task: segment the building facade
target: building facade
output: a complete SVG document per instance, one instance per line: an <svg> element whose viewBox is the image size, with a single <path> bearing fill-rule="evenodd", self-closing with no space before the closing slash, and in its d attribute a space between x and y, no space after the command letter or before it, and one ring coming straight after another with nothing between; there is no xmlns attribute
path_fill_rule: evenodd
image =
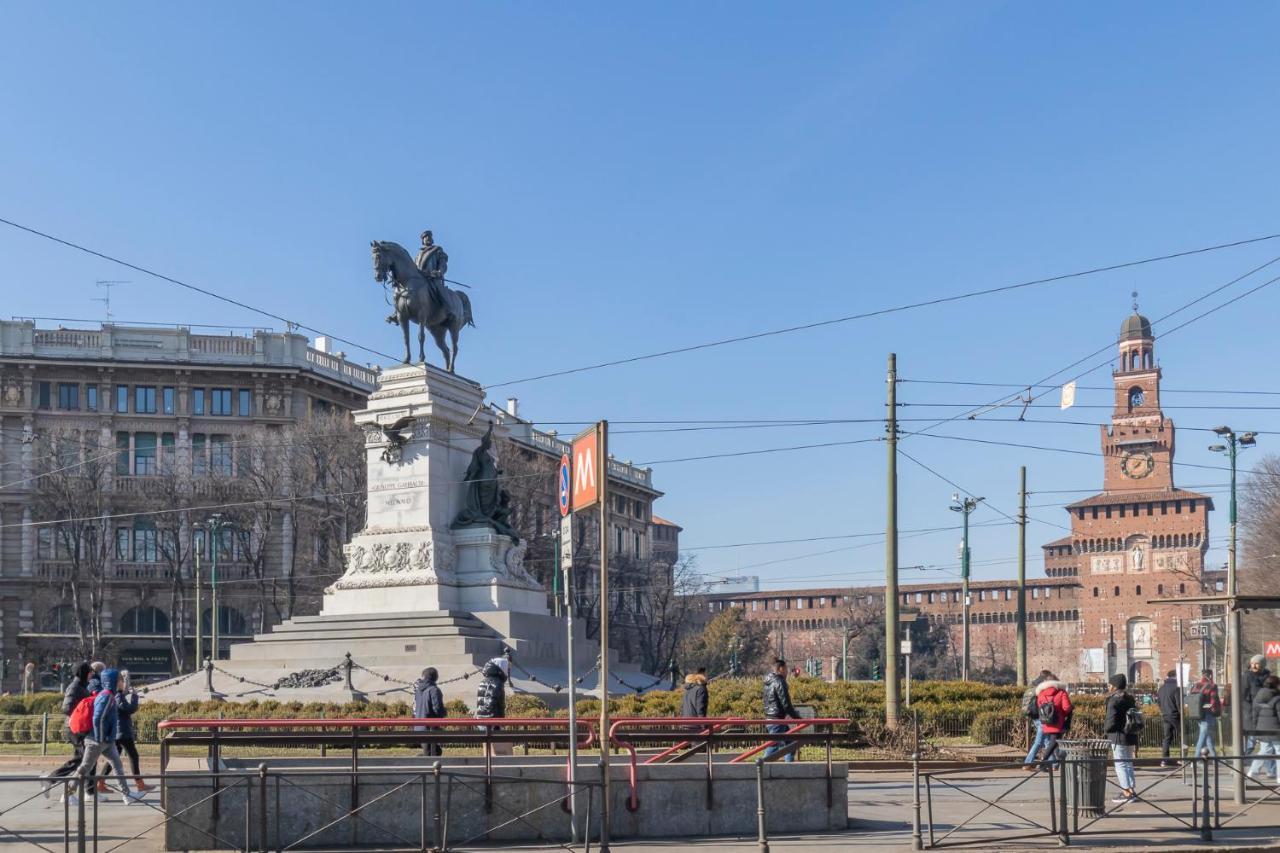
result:
<svg viewBox="0 0 1280 853"><path fill-rule="evenodd" d="M38 328L31 320L0 322L0 573L0 659L5 660L3 688L16 689L20 665L34 661L45 687L59 683L58 666L79 656L87 619L101 654L146 679L175 671L174 639L193 661L194 621L188 575L200 550L208 567L213 561L215 539L191 529L205 518L186 509L217 502L217 484L245 474L245 448L271 432L286 430L310 413L347 412L362 407L376 380L377 371L311 345L304 336L260 331L248 335L200 334L191 328L104 326L96 329ZM244 582L248 539L228 532L219 551L223 581L217 618L223 646L248 637L264 621L260 590ZM278 564L294 559L287 512L280 526L249 546L268 574L279 575ZM151 493L161 481L176 480L177 471L185 484L166 508ZM57 522L88 505L101 520L77 528ZM181 539L184 557L176 569L165 530ZM212 634L214 615L206 596L202 616L206 637ZM176 511L184 512L180 531L172 521Z"/></svg>
<svg viewBox="0 0 1280 853"><path fill-rule="evenodd" d="M1122 325L1113 377L1114 405L1109 426L1101 427L1102 491L1066 506L1072 533L1042 546L1045 578L1027 581L1028 671L1051 670L1064 679L1101 682L1114 672L1126 673L1135 682L1150 682L1181 665L1186 672L1219 665L1221 651L1201 629L1210 615L1199 605L1177 603L1177 599L1222 591L1226 573L1203 566L1208 546L1208 513L1214 508L1210 497L1177 488L1174 481L1175 425L1160 409L1161 370L1156 360L1150 322L1135 311ZM708 606L712 613L734 606L782 631L790 657L816 661L830 677L845 631L857 622L857 612L883 608L884 587L712 594ZM1014 580L970 582L971 661L976 672L1012 667L1016 648L1017 590ZM900 586L900 607L934 624L946 626L953 649L960 649L964 607L960 582Z"/></svg>

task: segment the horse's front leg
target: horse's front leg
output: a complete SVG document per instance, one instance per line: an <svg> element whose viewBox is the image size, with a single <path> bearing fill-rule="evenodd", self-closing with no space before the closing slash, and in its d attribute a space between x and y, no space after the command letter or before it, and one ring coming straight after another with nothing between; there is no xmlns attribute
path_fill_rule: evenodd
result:
<svg viewBox="0 0 1280 853"><path fill-rule="evenodd" d="M410 329L410 321L407 312L401 315L400 323L403 332L405 352L403 364L411 364Z"/></svg>

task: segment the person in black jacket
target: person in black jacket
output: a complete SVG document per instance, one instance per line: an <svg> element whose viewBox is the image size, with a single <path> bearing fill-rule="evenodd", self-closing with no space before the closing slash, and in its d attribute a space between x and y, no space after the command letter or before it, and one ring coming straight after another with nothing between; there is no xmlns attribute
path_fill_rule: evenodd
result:
<svg viewBox="0 0 1280 853"><path fill-rule="evenodd" d="M1250 659L1248 668L1244 674L1244 690L1242 694L1244 713L1243 717L1248 730L1248 722L1251 716L1251 710L1254 698L1257 692L1262 689L1266 680L1271 674L1266 667L1266 658L1260 654L1255 654ZM1255 738L1252 734L1247 733L1245 741L1246 755L1254 750ZM1273 776L1275 769L1273 765Z"/></svg>
<svg viewBox="0 0 1280 853"><path fill-rule="evenodd" d="M481 672L482 680L477 692L477 700L474 716L481 719L501 718L505 716L505 684L509 680L510 662L506 657L496 657L486 662ZM493 754L510 754L511 744L494 744Z"/></svg>
<svg viewBox="0 0 1280 853"><path fill-rule="evenodd" d="M437 686L438 672L433 666L422 670L422 677L413 683L414 696L414 717L420 719L432 719L445 718L447 714L441 689ZM443 754L438 742L429 742L423 744L423 756L439 756ZM427 727L419 726L414 729L420 731L427 731Z"/></svg>
<svg viewBox="0 0 1280 853"><path fill-rule="evenodd" d="M1170 669L1165 680L1157 691L1157 701L1163 723L1162 742L1162 756L1161 767L1171 767L1169 759L1171 747L1182 731L1182 692L1177 680L1176 671Z"/></svg>
<svg viewBox="0 0 1280 853"><path fill-rule="evenodd" d="M1127 678L1122 674L1116 674L1110 679L1105 709L1103 733L1112 746L1112 752L1118 783L1122 791L1112 802L1125 803L1136 799L1133 758L1138 735L1130 729L1129 712L1136 709L1136 702L1127 692Z"/></svg>
<svg viewBox="0 0 1280 853"><path fill-rule="evenodd" d="M764 717L773 720L799 719L799 714L792 704L787 683L787 665L785 660L776 657L773 671L765 677L763 685L763 701ZM782 749L789 749L784 760L792 763L795 758L794 742L775 742L763 752L766 759ZM790 728L786 723L767 724L767 731L772 734L783 734Z"/></svg>
<svg viewBox="0 0 1280 853"><path fill-rule="evenodd" d="M709 695L708 688L708 679L706 673L706 667L699 667L696 672L686 676L682 698L680 716L688 718L695 717L706 717L708 712Z"/></svg>
<svg viewBox="0 0 1280 853"><path fill-rule="evenodd" d="M1257 746L1257 755L1280 755L1280 677L1268 676L1262 687L1255 692L1250 710L1250 727L1254 733ZM1248 772L1248 778L1257 778L1263 775L1269 764L1273 779L1277 774L1277 764L1274 759L1268 760L1257 758L1252 763Z"/></svg>
<svg viewBox="0 0 1280 853"><path fill-rule="evenodd" d="M72 733L69 726L69 717L79 703L89 695L88 684L93 671L89 662L83 661L77 665L74 676L65 689L61 710L64 717L63 734L64 740L73 747L73 756L56 769L43 776L47 780L69 776L80 764L83 758L83 736ZM52 781L45 781L43 789L44 796L48 797Z"/></svg>

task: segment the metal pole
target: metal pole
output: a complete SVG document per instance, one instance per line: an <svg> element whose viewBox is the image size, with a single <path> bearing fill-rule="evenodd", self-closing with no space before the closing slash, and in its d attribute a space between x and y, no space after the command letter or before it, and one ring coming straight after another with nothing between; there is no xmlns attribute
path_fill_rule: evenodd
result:
<svg viewBox="0 0 1280 853"><path fill-rule="evenodd" d="M218 602L218 585L217 572L220 543L221 520L219 514L214 514L209 521L209 526L213 537L211 579L212 617L211 622L211 659L217 661L219 654L219 628L220 616Z"/></svg>
<svg viewBox="0 0 1280 853"><path fill-rule="evenodd" d="M904 655L905 667L905 679L906 683L905 698L905 704L907 708L911 708L911 655Z"/></svg>
<svg viewBox="0 0 1280 853"><path fill-rule="evenodd" d="M970 676L970 600L969 577L970 572L969 537L969 515L971 511L969 499L965 498L962 503L963 528L962 551L962 619L963 623L962 632L962 681L968 681Z"/></svg>
<svg viewBox="0 0 1280 853"><path fill-rule="evenodd" d="M841 679L848 681L848 676L847 672L848 666L848 627L846 626L843 634L842 641L841 670Z"/></svg>
<svg viewBox="0 0 1280 853"><path fill-rule="evenodd" d="M203 651L202 606L201 552L201 546L197 545L195 549L195 667L199 667L204 660ZM201 545L204 537L200 537Z"/></svg>
<svg viewBox="0 0 1280 853"><path fill-rule="evenodd" d="M1020 503L1018 519L1019 534L1018 539L1018 573L1016 639L1017 645L1017 683L1022 686L1029 683L1027 652L1026 611L1026 538L1027 516L1026 465L1020 467Z"/></svg>
<svg viewBox="0 0 1280 853"><path fill-rule="evenodd" d="M262 853L266 853L269 849L268 838L267 787L268 765L264 762L259 764L259 783L259 849ZM249 841L246 837L246 846Z"/></svg>
<svg viewBox="0 0 1280 853"><path fill-rule="evenodd" d="M923 850L921 827L920 767L919 740L919 725L918 714L913 712L913 750L912 757L913 802L912 850ZM910 660L908 656L908 670Z"/></svg>
<svg viewBox="0 0 1280 853"><path fill-rule="evenodd" d="M47 755L47 749L48 721L49 715L47 711L42 714L41 737L41 755L43 756Z"/></svg>
<svg viewBox="0 0 1280 853"><path fill-rule="evenodd" d="M887 467L887 502L885 568L886 576L884 600L885 618L885 703L886 723L891 728L896 726L899 714L900 690L896 649L899 613L898 588L898 539L896 450L897 438L896 397L896 354L890 353L888 357L886 417Z"/></svg>
<svg viewBox="0 0 1280 853"><path fill-rule="evenodd" d="M600 641L601 647L600 670L600 711L601 781L602 790L600 842L599 847L601 853L609 853L610 836L609 719L609 614L610 604L608 580L609 499L608 478L608 420L600 420L597 425L598 463L600 551Z"/></svg>
<svg viewBox="0 0 1280 853"><path fill-rule="evenodd" d="M1237 757L1233 762L1233 797L1235 804L1245 803L1245 780L1242 756L1244 751L1243 726L1243 702L1242 698L1243 682L1240 661L1240 646L1241 618L1235 600L1238 593L1237 578L1237 461L1238 438L1235 433L1230 433L1227 437L1230 461L1230 496L1229 519L1228 571L1227 586L1229 599L1226 623L1227 627L1227 658L1231 708L1231 734L1232 750Z"/></svg>
<svg viewBox="0 0 1280 853"><path fill-rule="evenodd" d="M574 651L574 612L572 588L572 568L567 566L564 570L564 613L566 625L567 646L568 694L569 703L568 716L569 738L568 746L569 760L568 777L570 797L569 804L571 823L570 831L572 843L577 844L576 773L578 765L577 740L576 683L576 669ZM557 559L560 557L560 539L557 535Z"/></svg>
<svg viewBox="0 0 1280 853"><path fill-rule="evenodd" d="M769 853L769 846L766 829L766 814L764 792L764 758L759 758L755 760L756 770L757 818L758 837L757 841L759 853Z"/></svg>

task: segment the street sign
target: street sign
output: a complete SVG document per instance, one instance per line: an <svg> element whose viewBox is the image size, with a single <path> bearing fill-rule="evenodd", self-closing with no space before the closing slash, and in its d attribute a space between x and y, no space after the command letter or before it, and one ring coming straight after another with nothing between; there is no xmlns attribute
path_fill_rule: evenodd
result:
<svg viewBox="0 0 1280 853"><path fill-rule="evenodd" d="M600 437L599 430L593 426L575 438L572 444L572 471L571 510L576 511L585 509L593 505L599 500L600 486L599 480L600 454Z"/></svg>
<svg viewBox="0 0 1280 853"><path fill-rule="evenodd" d="M573 568L573 553L572 514L562 517L559 530L560 544L560 568L565 571Z"/></svg>
<svg viewBox="0 0 1280 853"><path fill-rule="evenodd" d="M912 654L912 640L900 640L900 655L909 656Z"/></svg>
<svg viewBox="0 0 1280 853"><path fill-rule="evenodd" d="M1264 653L1266 657L1280 657L1280 641L1267 641L1264 646Z"/></svg>
<svg viewBox="0 0 1280 853"><path fill-rule="evenodd" d="M568 516L572 508L571 499L572 486L571 479L571 466L570 457L566 453L561 457L558 475L558 502L561 517Z"/></svg>

